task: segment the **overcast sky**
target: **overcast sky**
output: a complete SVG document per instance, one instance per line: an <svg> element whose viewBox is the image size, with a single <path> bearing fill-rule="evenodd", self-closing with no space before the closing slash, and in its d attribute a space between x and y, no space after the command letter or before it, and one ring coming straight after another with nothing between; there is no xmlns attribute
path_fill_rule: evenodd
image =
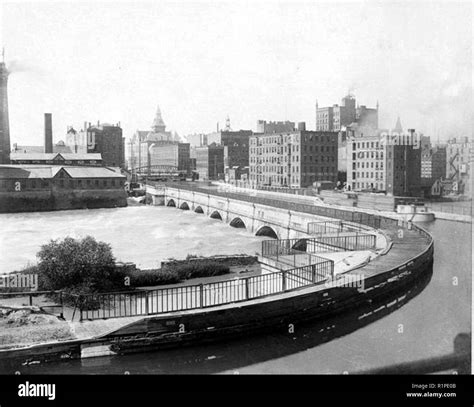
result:
<svg viewBox="0 0 474 407"><path fill-rule="evenodd" d="M1 2L0 43L6 47L6 62L12 72L9 81L11 142L40 145L43 141L43 112L52 112L55 141L63 139L68 125L79 128L84 121L121 122L127 139L137 129L145 130L150 128L158 103L168 128L181 134L215 131L217 121L223 127L229 114L233 129L255 129L257 119L306 121L308 130L315 127L315 99L322 106L336 104L350 89L360 103L371 107L380 102L380 127L393 127L399 114L404 128L415 128L434 138L452 136L472 136L472 7L470 2L352 2L348 3L305 1L225 1L144 2Z"/></svg>

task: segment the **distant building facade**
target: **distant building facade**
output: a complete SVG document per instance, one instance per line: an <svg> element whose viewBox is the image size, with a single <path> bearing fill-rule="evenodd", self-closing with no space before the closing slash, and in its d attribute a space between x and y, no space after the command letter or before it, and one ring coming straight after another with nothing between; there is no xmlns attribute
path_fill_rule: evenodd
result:
<svg viewBox="0 0 474 407"><path fill-rule="evenodd" d="M189 143L177 143L167 144L164 143L160 144L155 144L150 147L149 154L150 163L151 167L155 168L159 166L174 168L178 171L188 174L190 171L190 147Z"/></svg>
<svg viewBox="0 0 474 407"><path fill-rule="evenodd" d="M208 146L198 147L195 148L196 172L198 173L199 179L204 181L209 180L215 180L224 179L225 174L224 167L224 146L220 145L212 144Z"/></svg>
<svg viewBox="0 0 474 407"><path fill-rule="evenodd" d="M474 147L472 139L465 137L461 139L452 138L448 142L446 148L446 178L451 181L455 182L457 185L456 193L460 194L464 194L472 197L472 168L474 164Z"/></svg>
<svg viewBox="0 0 474 407"><path fill-rule="evenodd" d="M78 166L102 166L103 164L101 154L94 153L86 154L55 153L48 154L46 153L24 153L12 152L10 155L12 164L27 165L39 164L43 165Z"/></svg>
<svg viewBox="0 0 474 407"><path fill-rule="evenodd" d="M264 120L257 120L257 133L274 133L291 132L295 130L295 122L287 121L280 121L276 122L272 121L268 122Z"/></svg>
<svg viewBox="0 0 474 407"><path fill-rule="evenodd" d="M87 167L44 165L0 165L0 212L20 212L50 210L114 207L127 206L126 193L124 188L125 176L106 167Z"/></svg>
<svg viewBox="0 0 474 407"><path fill-rule="evenodd" d="M119 124L113 125L105 123L101 124L98 121L97 125L93 125L85 123L84 129L78 132L71 127L68 130L65 144L71 149L73 153L92 153L101 154L104 166L125 168L125 141L122 134L122 129Z"/></svg>
<svg viewBox="0 0 474 407"><path fill-rule="evenodd" d="M347 140L347 181L348 189L355 191L364 191L383 192L395 196L411 196L416 197L421 195L421 149L416 145L408 143L396 143L384 141L382 134L387 133L380 129L377 136L363 136L353 137ZM414 129L409 131L414 134ZM400 127L398 122L396 128Z"/></svg>
<svg viewBox="0 0 474 407"><path fill-rule="evenodd" d="M435 180L442 180L446 178L446 169L447 151L446 147L440 146L433 147L435 148L422 149L421 156L421 175L422 181L434 183Z"/></svg>
<svg viewBox="0 0 474 407"><path fill-rule="evenodd" d="M338 139L338 132L294 131L272 134L255 134L250 139L250 146L249 179L251 183L260 186L271 186L297 188L310 186L317 181L337 182L338 153L337 149Z"/></svg>
<svg viewBox="0 0 474 407"><path fill-rule="evenodd" d="M166 126L162 117L160 108L158 106L151 130L145 131L137 130L128 144L128 166L134 173L151 175L153 173L161 172L164 166L168 166L170 170L177 165L179 168L189 168L189 153L185 152L189 150L189 143L181 143L178 135L166 130ZM188 154L188 163L185 165L179 157L183 157ZM172 155L172 157L165 157L163 153L168 150ZM165 147L163 146L173 146L177 147ZM180 148L179 144L184 144Z"/></svg>
<svg viewBox="0 0 474 407"><path fill-rule="evenodd" d="M362 126L367 126L375 129L378 128L378 102L376 108L368 108L364 105L356 107L356 99L351 95L347 95L342 100L340 105L336 104L330 107L319 107L318 102L316 102L316 131L339 131L352 124L356 123Z"/></svg>

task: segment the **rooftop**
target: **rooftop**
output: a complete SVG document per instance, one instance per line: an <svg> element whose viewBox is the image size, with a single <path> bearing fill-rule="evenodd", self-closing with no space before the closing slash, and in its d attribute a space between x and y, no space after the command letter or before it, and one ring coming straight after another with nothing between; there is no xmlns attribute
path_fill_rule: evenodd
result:
<svg viewBox="0 0 474 407"><path fill-rule="evenodd" d="M100 153L42 153L29 153L13 152L10 154L10 158L12 161L19 160L41 160L48 161L61 160L68 161L91 160L96 160L101 161L102 157Z"/></svg>
<svg viewBox="0 0 474 407"><path fill-rule="evenodd" d="M35 178L46 179L53 178L62 170L71 178L118 178L123 179L125 176L107 167L96 167L74 166L65 166L29 165L0 165L0 179L20 179Z"/></svg>

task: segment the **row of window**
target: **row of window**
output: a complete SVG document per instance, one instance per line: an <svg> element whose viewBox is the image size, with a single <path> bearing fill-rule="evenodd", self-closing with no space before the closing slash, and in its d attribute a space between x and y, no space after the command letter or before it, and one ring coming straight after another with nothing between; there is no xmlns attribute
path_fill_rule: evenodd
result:
<svg viewBox="0 0 474 407"><path fill-rule="evenodd" d="M385 158L383 152L365 151L361 151L357 153L355 152L352 153L352 158L354 161L358 159L368 158L373 159L381 159ZM391 158L391 153L388 154L389 158Z"/></svg>
<svg viewBox="0 0 474 407"><path fill-rule="evenodd" d="M360 168L374 168L378 170L379 169L383 170L384 167L383 162L384 161L378 162L371 161L369 166L369 162L361 162L357 161L357 163L355 162L351 163L353 164L352 167L353 169Z"/></svg>
<svg viewBox="0 0 474 407"><path fill-rule="evenodd" d="M83 188L88 189L93 188L116 187L124 187L124 180L106 179L93 179L81 180L83 179L71 180L62 179L56 180L32 179L24 179L22 180L0 180L0 189L5 190L15 190L19 191L23 190L40 189L47 189L54 185L55 186L77 189Z"/></svg>
<svg viewBox="0 0 474 407"><path fill-rule="evenodd" d="M96 160L64 160L66 161L60 160L30 160L14 159L13 161L18 163L19 164L51 164L66 165L64 164L70 165L75 164L80 165L89 164L93 165L101 163L100 162Z"/></svg>
<svg viewBox="0 0 474 407"><path fill-rule="evenodd" d="M361 171L363 172L354 172L352 173L352 177L353 179L360 178L374 178L374 173L375 175L375 179L383 180L384 176L383 177L383 172L365 172Z"/></svg>
<svg viewBox="0 0 474 407"><path fill-rule="evenodd" d="M369 141L365 142L353 142L352 144L353 150L356 150L358 148L374 148L379 149L377 148L382 148L382 145L377 141L373 142L375 141L367 142Z"/></svg>
<svg viewBox="0 0 474 407"><path fill-rule="evenodd" d="M382 191L385 189L383 183L378 183L360 182L353 182L352 184L352 188L353 190L358 189L374 189Z"/></svg>

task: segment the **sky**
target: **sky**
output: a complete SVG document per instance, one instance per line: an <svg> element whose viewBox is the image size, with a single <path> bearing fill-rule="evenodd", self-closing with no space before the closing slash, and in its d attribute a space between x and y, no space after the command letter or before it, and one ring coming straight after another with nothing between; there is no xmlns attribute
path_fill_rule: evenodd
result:
<svg viewBox="0 0 474 407"><path fill-rule="evenodd" d="M396 2L278 1L214 1L96 2L2 1L0 5L0 45L5 47L5 61L11 73L9 80L10 141L25 145L43 144L44 112L52 113L55 142L65 138L67 126L81 127L84 122L121 123L125 137L131 137L137 129L149 130L158 104L168 129L182 135L215 131L218 121L222 129L228 115L233 129L256 129L257 119L305 121L308 129L315 129L315 99L322 107L338 103L349 91L355 95L359 104L374 107L379 100L379 127L393 127L399 115L404 128L414 128L435 140L472 135L473 114L472 103L472 6L470 2L400 1Z"/></svg>

